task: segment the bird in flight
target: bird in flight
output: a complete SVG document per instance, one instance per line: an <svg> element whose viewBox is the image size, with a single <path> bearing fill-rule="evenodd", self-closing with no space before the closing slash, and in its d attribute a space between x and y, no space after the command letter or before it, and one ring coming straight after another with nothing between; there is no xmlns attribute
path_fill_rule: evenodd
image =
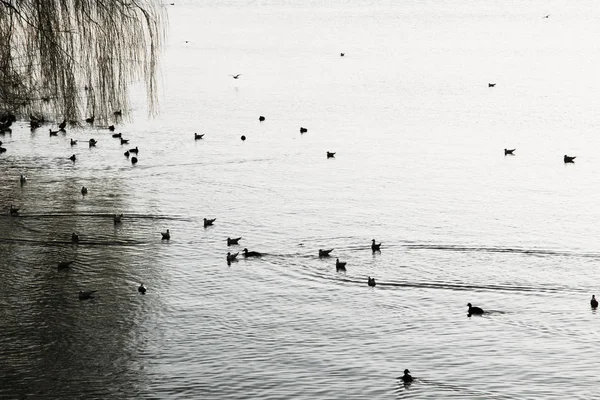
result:
<svg viewBox="0 0 600 400"><path fill-rule="evenodd" d="M231 76L235 79L238 79L239 78L241 74L236 74L238 75L228 75Z"/></svg>
<svg viewBox="0 0 600 400"><path fill-rule="evenodd" d="M550 14L547 15L542 18L549 18Z"/></svg>

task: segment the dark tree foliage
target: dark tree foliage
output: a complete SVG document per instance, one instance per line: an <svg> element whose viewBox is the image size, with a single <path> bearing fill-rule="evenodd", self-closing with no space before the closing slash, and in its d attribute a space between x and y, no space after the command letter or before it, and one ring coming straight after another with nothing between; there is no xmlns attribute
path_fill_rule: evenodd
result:
<svg viewBox="0 0 600 400"><path fill-rule="evenodd" d="M164 39L166 18L163 6L156 0L0 0L0 113L13 113L19 116L35 115L48 117L57 120L77 120L83 115L106 121L119 109L125 114L129 108L128 89L133 82L142 81L145 85L150 113L155 113L157 100L156 74L159 57Z"/></svg>

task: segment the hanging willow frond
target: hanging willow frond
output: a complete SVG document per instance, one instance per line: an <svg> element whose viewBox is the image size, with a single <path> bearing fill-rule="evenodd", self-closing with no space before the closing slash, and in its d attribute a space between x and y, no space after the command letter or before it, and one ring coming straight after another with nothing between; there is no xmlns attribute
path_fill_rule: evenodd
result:
<svg viewBox="0 0 600 400"><path fill-rule="evenodd" d="M164 39L166 18L162 4L157 0L0 0L0 113L12 112L18 115L47 115L55 119L77 120L84 114L105 121L117 110L123 110L124 115L129 108L128 93L129 85L140 80L145 83L149 113L155 114L157 102L156 76L159 58Z"/></svg>

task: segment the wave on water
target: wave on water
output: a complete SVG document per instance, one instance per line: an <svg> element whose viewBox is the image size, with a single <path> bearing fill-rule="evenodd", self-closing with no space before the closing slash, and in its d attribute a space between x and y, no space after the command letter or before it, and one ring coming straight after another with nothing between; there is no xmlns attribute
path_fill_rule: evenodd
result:
<svg viewBox="0 0 600 400"><path fill-rule="evenodd" d="M540 249L533 249L510 247L480 246L447 245L424 244L409 244L404 246L410 249L421 250L438 250L445 251L468 252L508 253L528 255L539 256L579 257L600 258L600 253L584 253L560 250Z"/></svg>

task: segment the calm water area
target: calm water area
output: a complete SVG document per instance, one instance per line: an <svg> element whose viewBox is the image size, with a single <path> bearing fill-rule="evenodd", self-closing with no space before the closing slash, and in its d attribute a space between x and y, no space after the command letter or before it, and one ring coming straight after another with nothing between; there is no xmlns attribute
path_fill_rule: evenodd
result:
<svg viewBox="0 0 600 400"><path fill-rule="evenodd" d="M168 11L168 35L161 66L160 115L148 119L144 95L134 90L130 114L116 129L131 143L122 146L104 126L84 127L50 138L47 125L32 133L24 120L0 138L8 151L0 156L0 399L31 399L592 399L600 390L598 350L600 315L589 308L592 294L600 294L600 115L599 111L600 15L596 1L289 1L175 1ZM226 253L245 249L264 253L262 258L226 263ZM396 379L408 367L416 382L406 388ZM487 310L483 316L466 317L468 302ZM137 146L139 163L133 167L123 151ZM97 290L92 300L79 301L79 290ZM347 272L336 272L335 259L347 262ZM371 239L383 242L380 253L371 252ZM241 236L240 245L227 247L226 238ZM318 258L318 249L334 249L330 258ZM75 260L69 269L57 270L60 260ZM20 208L20 216L9 216L10 203ZM573 164L562 163L564 154L578 157ZM114 213L124 213L122 224L113 224ZM213 226L203 227L203 218L217 218ZM149 292L141 296L136 289L143 281ZM71 232L79 234L80 244L71 244ZM367 287L367 277L375 277L378 286ZM516 148L514 156L504 156L504 148ZM87 139L98 139L97 147L88 148ZM167 228L171 240L160 240Z"/></svg>

